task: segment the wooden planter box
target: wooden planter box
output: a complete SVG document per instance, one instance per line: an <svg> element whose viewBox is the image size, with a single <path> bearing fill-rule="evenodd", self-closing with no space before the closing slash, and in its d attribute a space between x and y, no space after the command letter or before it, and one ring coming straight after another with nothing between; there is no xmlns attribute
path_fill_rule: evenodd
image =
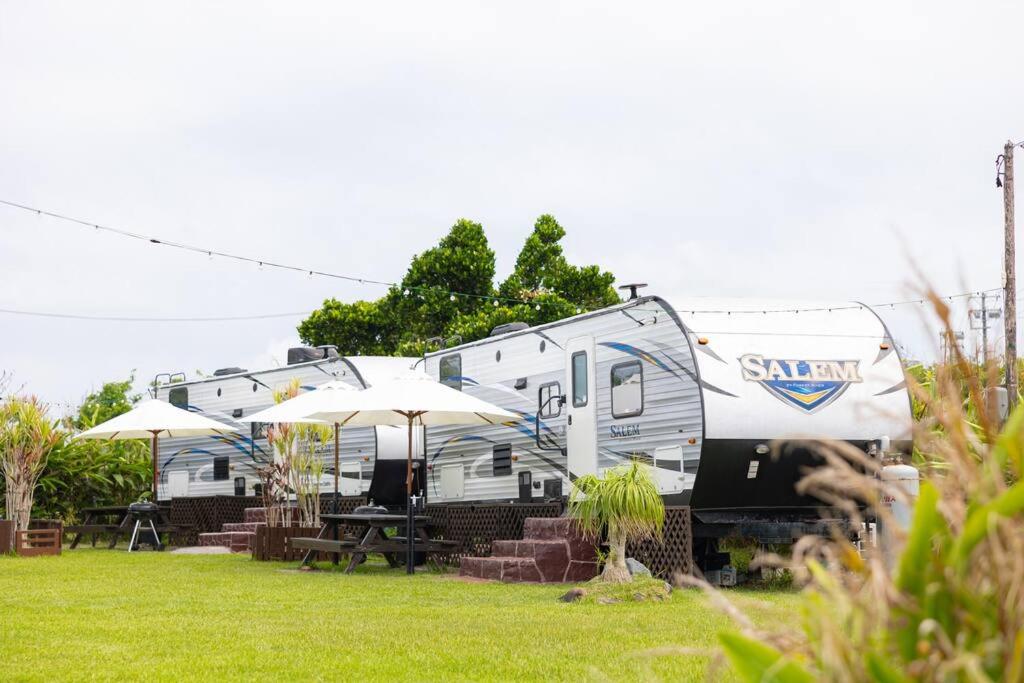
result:
<svg viewBox="0 0 1024 683"><path fill-rule="evenodd" d="M61 540L62 532L60 528L51 528L49 529L32 529L16 532L16 551L19 556L28 557L48 555L61 555Z"/></svg>
<svg viewBox="0 0 1024 683"><path fill-rule="evenodd" d="M288 546L287 539L292 538L314 538L320 534L320 528L291 526L292 527L277 527L257 526L253 552L253 559L263 561L275 560L280 561L300 560L306 551L291 551Z"/></svg>
<svg viewBox="0 0 1024 683"><path fill-rule="evenodd" d="M0 554L8 553L14 551L15 541L15 525L13 521L5 520L0 520Z"/></svg>

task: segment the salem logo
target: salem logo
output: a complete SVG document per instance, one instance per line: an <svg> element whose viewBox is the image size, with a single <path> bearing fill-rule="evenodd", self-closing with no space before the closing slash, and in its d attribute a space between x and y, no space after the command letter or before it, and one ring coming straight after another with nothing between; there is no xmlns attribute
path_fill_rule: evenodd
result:
<svg viewBox="0 0 1024 683"><path fill-rule="evenodd" d="M747 354L739 358L744 380L757 382L780 400L807 413L812 413L832 403L853 383L862 381L859 371L859 361L767 359L758 354Z"/></svg>
<svg viewBox="0 0 1024 683"><path fill-rule="evenodd" d="M610 430L611 438L615 439L624 438L636 437L640 436L640 428L639 424L624 425L626 426L611 425Z"/></svg>

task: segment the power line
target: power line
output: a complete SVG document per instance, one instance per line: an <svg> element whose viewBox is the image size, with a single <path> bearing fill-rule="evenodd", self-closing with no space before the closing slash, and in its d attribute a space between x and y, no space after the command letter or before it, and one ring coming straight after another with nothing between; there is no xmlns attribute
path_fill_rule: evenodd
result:
<svg viewBox="0 0 1024 683"><path fill-rule="evenodd" d="M4 314L63 319L121 322L226 322L295 317L310 315L311 311L303 311L235 316L178 317L105 315L47 312L0 308L0 314ZM928 300L922 299L908 300L875 304L857 304L809 308L747 310L723 309L708 310L694 309L675 309L677 313L688 314L717 314L732 315L844 311L868 308L876 309L901 305L924 304ZM1002 291L1000 287L990 289L944 296L939 298L951 301L955 299Z"/></svg>

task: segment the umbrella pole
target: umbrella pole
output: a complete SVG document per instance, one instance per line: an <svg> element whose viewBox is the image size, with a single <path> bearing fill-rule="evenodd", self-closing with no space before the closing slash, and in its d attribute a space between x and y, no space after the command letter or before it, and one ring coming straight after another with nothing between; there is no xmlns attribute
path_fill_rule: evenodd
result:
<svg viewBox="0 0 1024 683"><path fill-rule="evenodd" d="M340 426L338 422L334 422L334 496L333 513L338 515L339 511L339 452Z"/></svg>
<svg viewBox="0 0 1024 683"><path fill-rule="evenodd" d="M414 515L412 497L413 482L412 465L412 448L413 418L410 414L408 417L408 450L407 473L407 526L406 530L407 550L406 556L407 574L414 574L414 554L413 547L414 525Z"/></svg>
<svg viewBox="0 0 1024 683"><path fill-rule="evenodd" d="M152 431L151 447L152 465L152 473L153 477L152 484L153 503L157 504L158 480L158 468L157 464L158 458L158 436L156 431Z"/></svg>

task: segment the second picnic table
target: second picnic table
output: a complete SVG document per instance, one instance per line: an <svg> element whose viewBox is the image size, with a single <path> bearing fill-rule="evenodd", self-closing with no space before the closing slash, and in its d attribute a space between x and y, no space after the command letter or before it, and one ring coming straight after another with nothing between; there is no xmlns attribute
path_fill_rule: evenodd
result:
<svg viewBox="0 0 1024 683"><path fill-rule="evenodd" d="M129 510L129 506L84 507L81 511L84 515L84 524L65 527L66 532L75 534L70 546L71 550L76 548L85 534L90 534L92 538L92 545L95 547L98 536L102 533L111 533L109 548L116 547L119 535L124 534L130 536L133 517ZM161 505L159 510L156 527L158 534L185 530L185 526L172 524L169 520L170 506Z"/></svg>
<svg viewBox="0 0 1024 683"><path fill-rule="evenodd" d="M324 525L317 538L292 538L288 540L292 548L307 549L301 564L308 565L319 551L334 554L334 563L338 563L340 554L349 554L350 558L344 573L351 573L369 553L382 553L392 568L403 565L398 558L407 550L407 539L401 536L388 536L386 529L406 526L408 522L405 514L322 514L321 519ZM418 515L414 517L413 552L432 554L451 551L457 546L456 542L430 538L427 530L431 525L430 516ZM341 526L355 527L356 531L354 535L346 537L341 533Z"/></svg>

